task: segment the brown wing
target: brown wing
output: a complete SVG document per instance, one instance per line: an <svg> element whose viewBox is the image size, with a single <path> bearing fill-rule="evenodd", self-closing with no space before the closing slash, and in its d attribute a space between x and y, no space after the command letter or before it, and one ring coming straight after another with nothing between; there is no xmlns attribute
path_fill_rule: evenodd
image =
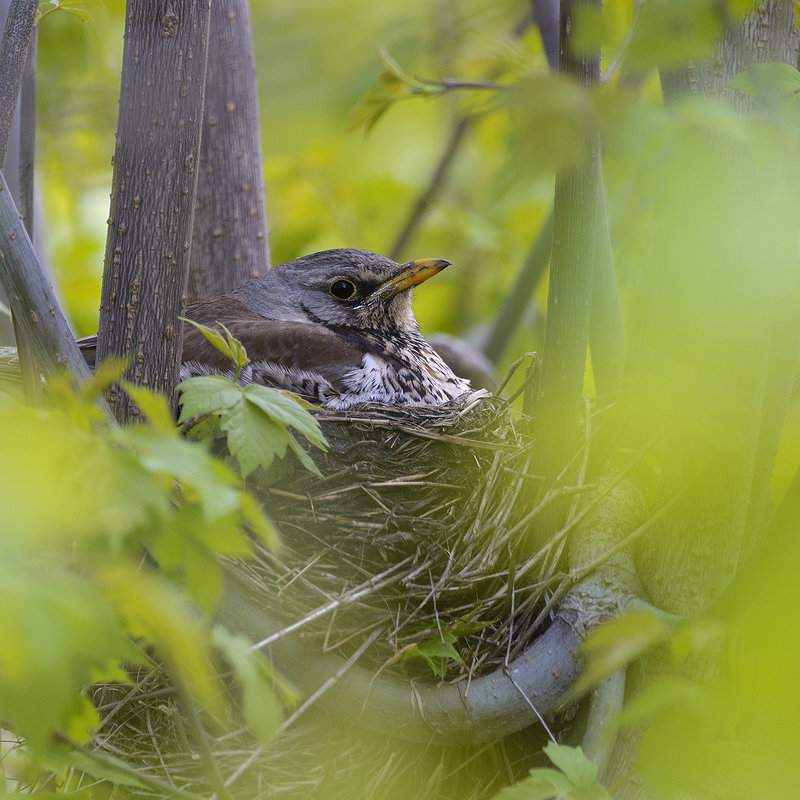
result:
<svg viewBox="0 0 800 800"><path fill-rule="evenodd" d="M321 375L335 387L341 389L340 377L349 370L362 365L362 352L341 336L320 325L310 323L269 320L257 314L232 297L221 297L213 300L197 302L186 309L185 318L212 327L221 322L243 344L251 361L268 361L285 368L304 370ZM184 328L183 362L194 361L224 371L230 368L230 361L215 349L196 328L187 324Z"/></svg>

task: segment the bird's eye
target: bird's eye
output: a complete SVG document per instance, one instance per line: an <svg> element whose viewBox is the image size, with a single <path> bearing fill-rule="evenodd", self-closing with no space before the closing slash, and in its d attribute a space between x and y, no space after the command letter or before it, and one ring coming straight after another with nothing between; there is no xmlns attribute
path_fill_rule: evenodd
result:
<svg viewBox="0 0 800 800"><path fill-rule="evenodd" d="M342 300L349 300L355 297L357 291L357 287L352 281L344 279L337 279L330 284L329 289L330 294L337 299Z"/></svg>

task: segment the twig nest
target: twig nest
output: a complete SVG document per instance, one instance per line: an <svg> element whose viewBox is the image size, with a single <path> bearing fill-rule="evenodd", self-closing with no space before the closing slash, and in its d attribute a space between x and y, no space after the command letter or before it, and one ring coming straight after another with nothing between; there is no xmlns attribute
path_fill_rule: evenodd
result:
<svg viewBox="0 0 800 800"><path fill-rule="evenodd" d="M315 647L351 654L369 637L376 638L359 662L377 669L393 668L420 677L456 679L489 671L532 640L531 620L540 606L542 583L530 580L530 555L519 546L535 478L527 474L530 446L525 425L502 400L473 394L466 400L439 407L414 408L371 405L344 412L319 411L317 415L331 448L325 453L311 453L324 477L298 470L274 482L262 475L253 486L281 531L284 547L278 556L261 550L255 562L242 563L239 568L268 611L290 625L300 621L303 638Z"/></svg>

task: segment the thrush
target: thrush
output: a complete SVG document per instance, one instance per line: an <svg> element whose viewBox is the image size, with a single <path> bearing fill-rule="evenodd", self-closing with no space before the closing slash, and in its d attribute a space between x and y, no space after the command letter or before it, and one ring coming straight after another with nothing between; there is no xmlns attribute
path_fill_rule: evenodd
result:
<svg viewBox="0 0 800 800"><path fill-rule="evenodd" d="M189 305L184 317L211 327L221 322L245 347L251 362L241 371L239 380L289 390L310 401L332 409L345 409L360 403L375 402L402 405L441 405L470 391L469 382L457 376L421 335L411 304L411 289L451 264L443 259L422 259L401 265L376 253L355 249L336 249L311 254L280 265L229 294ZM195 327L185 324L181 379L207 374L234 374L230 363Z"/></svg>

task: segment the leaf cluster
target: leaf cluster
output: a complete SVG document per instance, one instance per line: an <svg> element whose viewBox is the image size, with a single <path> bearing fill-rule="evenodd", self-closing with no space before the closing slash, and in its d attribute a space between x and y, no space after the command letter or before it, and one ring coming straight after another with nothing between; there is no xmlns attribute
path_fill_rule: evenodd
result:
<svg viewBox="0 0 800 800"><path fill-rule="evenodd" d="M611 796L603 786L597 782L597 766L585 756L580 747L572 747L550 742L544 747L544 752L557 769L547 768L536 768L531 770L529 776L515 785L505 789L495 796L497 800L610 800Z"/></svg>
<svg viewBox="0 0 800 800"><path fill-rule="evenodd" d="M220 557L248 558L253 535L273 550L279 546L277 534L255 498L242 488L240 476L209 452L206 444L184 438L172 419L165 397L122 383L147 420L123 430L109 423L95 405L102 391L121 377L123 362L102 363L91 380L76 390L66 376L49 381L47 406L29 409L0 392L0 507L4 508L0 544L0 716L6 728L25 739L26 779L34 765L55 770L57 784L70 765L86 766L75 747L87 742L102 720L84 692L95 681L127 682L125 666L146 663L153 655L166 666L184 704L200 704L206 723L218 728L233 719L216 672L220 658L231 666L242 688L245 716L263 742L269 741L280 723L283 704L292 702L292 692L244 638L211 627L206 617L224 588ZM95 762L89 771L100 778L111 768Z"/></svg>
<svg viewBox="0 0 800 800"><path fill-rule="evenodd" d="M288 445L306 469L319 475L319 470L290 430L294 428L318 448L325 449L327 444L317 421L305 408L309 406L295 395L257 384L240 385L236 383L242 368L250 362L243 345L223 325L224 336L215 329L190 321L218 351L231 360L235 369L233 381L221 376L206 376L190 378L180 384L181 395L180 399L181 411L179 423L194 427L194 423L202 423L211 418L217 421L220 429L227 435L228 450L238 460L242 476L246 478L258 467L269 467L275 456L283 459Z"/></svg>

